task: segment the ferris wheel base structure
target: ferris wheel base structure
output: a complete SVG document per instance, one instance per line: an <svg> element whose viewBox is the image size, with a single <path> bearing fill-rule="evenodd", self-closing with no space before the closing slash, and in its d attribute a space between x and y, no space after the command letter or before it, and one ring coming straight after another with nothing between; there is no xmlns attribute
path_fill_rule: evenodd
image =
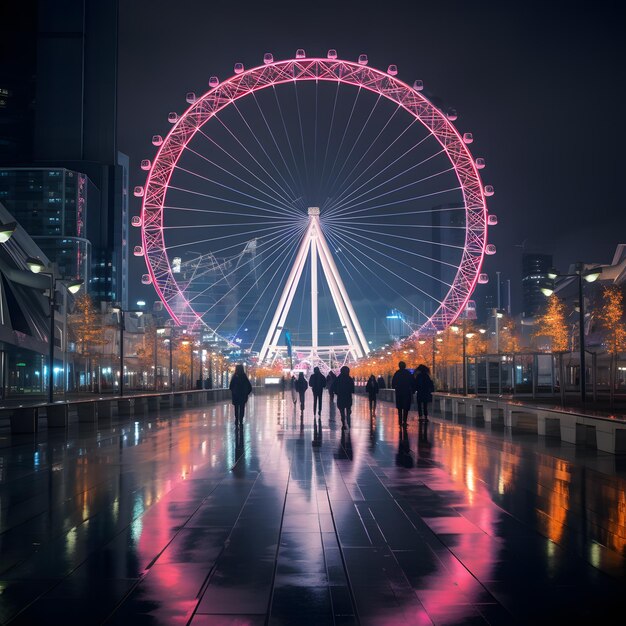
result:
<svg viewBox="0 0 626 626"><path fill-rule="evenodd" d="M284 327L307 260L310 257L311 289L311 317L312 339L311 346L296 348L296 353L301 352L307 355L304 359L310 363L324 362L324 355L332 363L333 354L338 355L342 347L343 362L351 358L355 360L369 354L368 345L351 302L323 233L319 217L321 210L317 207L310 207L308 211L309 223L305 232L259 355L259 362L273 362L286 348L279 347L279 340ZM318 345L318 259L330 291L331 295L346 341L346 346L322 347Z"/></svg>

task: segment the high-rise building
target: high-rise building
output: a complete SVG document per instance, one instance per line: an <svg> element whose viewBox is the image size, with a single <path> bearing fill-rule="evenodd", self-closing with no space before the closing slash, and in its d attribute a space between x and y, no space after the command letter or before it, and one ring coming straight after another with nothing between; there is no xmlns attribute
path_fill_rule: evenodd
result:
<svg viewBox="0 0 626 626"><path fill-rule="evenodd" d="M552 255L531 253L524 253L522 257L522 313L523 317L532 317L538 314L545 306L546 298L541 289L552 287L552 280L547 276L553 265L553 259Z"/></svg>
<svg viewBox="0 0 626 626"><path fill-rule="evenodd" d="M99 194L91 182L84 174L60 168L0 168L0 200L50 260L56 263L61 276L82 279L87 287L91 285L91 246L87 230L90 199L97 207L99 203Z"/></svg>
<svg viewBox="0 0 626 626"><path fill-rule="evenodd" d="M52 172L64 169L97 189L99 198L90 202L86 238L91 246L92 267L89 288L98 299L118 302L127 307L128 238L127 234L128 204L128 158L117 150L117 90L118 0L65 0L61 3L38 0L23 0L24 10L29 19L16 19L15 26L28 43L28 51L17 37L13 49L3 48L2 68L6 63L7 71L0 71L0 95L6 91L8 95L0 100L0 128L14 128L6 146L0 139L0 165ZM42 185L38 201L34 188L28 202L51 208ZM47 249L47 254L57 261L63 254L62 250L55 252ZM49 236L48 231L28 231L34 237ZM8 209L16 214L20 211L7 200ZM18 113L18 104L26 112ZM31 228L41 227L31 222Z"/></svg>

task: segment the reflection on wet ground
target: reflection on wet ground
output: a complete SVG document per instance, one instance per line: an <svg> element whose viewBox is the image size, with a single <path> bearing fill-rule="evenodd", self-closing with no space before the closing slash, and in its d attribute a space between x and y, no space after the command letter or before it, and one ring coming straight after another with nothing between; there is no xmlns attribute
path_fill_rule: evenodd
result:
<svg viewBox="0 0 626 626"><path fill-rule="evenodd" d="M0 437L0 622L15 624L302 624L623 623L612 614L625 603L626 481L613 456L594 452L581 453L564 444L545 445L539 439L434 419L421 430L413 419L405 432L398 429L394 408L380 402L375 418L370 418L366 400L357 397L350 431L343 431L333 406L325 406L321 420L314 421L309 405L302 421L290 400L279 393L252 396L242 430L235 429L231 406L225 402L201 409L175 411L97 431L74 427L67 436L43 433L37 439Z"/></svg>

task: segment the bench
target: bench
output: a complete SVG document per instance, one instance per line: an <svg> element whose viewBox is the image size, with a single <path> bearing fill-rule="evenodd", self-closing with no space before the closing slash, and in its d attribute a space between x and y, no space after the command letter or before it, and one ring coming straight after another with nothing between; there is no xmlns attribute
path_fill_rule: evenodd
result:
<svg viewBox="0 0 626 626"><path fill-rule="evenodd" d="M16 407L10 410L10 426L12 434L34 434L38 432L38 407L34 406L27 406L25 407Z"/></svg>
<svg viewBox="0 0 626 626"><path fill-rule="evenodd" d="M118 406L118 415L128 417L126 416L131 416L133 410L134 402L133 398L121 398L117 400Z"/></svg>
<svg viewBox="0 0 626 626"><path fill-rule="evenodd" d="M86 423L97 424L97 401L90 400L74 403L77 413L78 423Z"/></svg>
<svg viewBox="0 0 626 626"><path fill-rule="evenodd" d="M60 428L66 429L69 423L68 416L68 403L55 403L46 405L46 416L48 429L49 428L55 429Z"/></svg>

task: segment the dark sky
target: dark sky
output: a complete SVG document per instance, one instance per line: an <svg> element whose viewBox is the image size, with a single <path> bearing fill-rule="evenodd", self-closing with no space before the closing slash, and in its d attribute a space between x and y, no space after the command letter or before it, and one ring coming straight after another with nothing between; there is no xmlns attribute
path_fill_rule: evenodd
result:
<svg viewBox="0 0 626 626"><path fill-rule="evenodd" d="M625 45L622 15L617 2L455 2L303 3L137 0L120 2L119 148L131 156L132 185L144 182L138 161L154 156L151 135L168 133L167 112L185 109L185 92L205 93L209 76L230 77L235 61L250 67L261 64L263 52L272 51L276 59L292 58L296 48L305 48L309 56L324 56L328 48L336 48L340 58L355 60L360 53L367 53L372 66L383 69L393 62L399 67L399 78L409 83L422 78L429 93L458 110L457 129L474 133L473 155L485 157L488 167L482 172L484 183L495 185L496 195L489 200L490 211L498 215L499 225L490 232L499 254L487 258L485 270L494 278L496 270L513 280L514 306L519 295L521 245L531 251L555 253L555 265L565 268L574 260L609 262L616 245L626 240L621 182L626 172L623 113ZM145 271L142 259L132 259L135 280ZM134 198L132 215L138 213L139 205Z"/></svg>

